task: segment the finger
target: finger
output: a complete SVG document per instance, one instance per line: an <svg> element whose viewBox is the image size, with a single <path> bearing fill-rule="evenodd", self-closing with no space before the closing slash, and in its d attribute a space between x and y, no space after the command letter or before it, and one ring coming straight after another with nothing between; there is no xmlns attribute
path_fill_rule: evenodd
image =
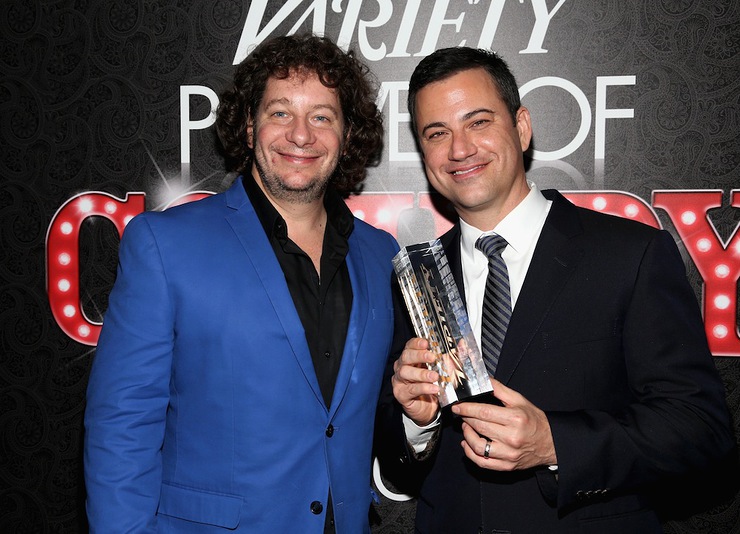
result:
<svg viewBox="0 0 740 534"><path fill-rule="evenodd" d="M501 457L500 453L497 448L501 445L495 441L491 442L488 459L483 455L476 454L475 450L465 441L461 442L466 457L480 467L486 469L500 471L512 471L516 468L515 464ZM483 452L485 453L485 448Z"/></svg>
<svg viewBox="0 0 740 534"><path fill-rule="evenodd" d="M494 469L496 464L496 460L491 457L487 458L482 455L477 454L473 448L465 441L463 441L462 446L466 457L480 467L488 469Z"/></svg>
<svg viewBox="0 0 740 534"><path fill-rule="evenodd" d="M400 366L409 365L424 367L430 364L433 364L435 360L435 356L431 351L424 349L406 348L401 354L397 361L394 364L394 370L397 370Z"/></svg>
<svg viewBox="0 0 740 534"><path fill-rule="evenodd" d="M391 378L392 387L394 396L402 406L409 408L411 403L418 400L436 404L438 403L438 396L441 392L438 384L439 376L436 372L430 370L425 367L418 367L407 365L401 365Z"/></svg>
<svg viewBox="0 0 740 534"><path fill-rule="evenodd" d="M470 425L463 423L463 434L465 441L477 455L487 457L486 452L487 450L490 456L491 439L485 435L481 434L471 427Z"/></svg>
<svg viewBox="0 0 740 534"><path fill-rule="evenodd" d="M407 341L404 348L406 349L429 350L429 343L427 339L423 338L415 337L417 338L412 338Z"/></svg>
<svg viewBox="0 0 740 534"><path fill-rule="evenodd" d="M466 419L470 419L472 425L474 420L491 423L500 423L505 413L505 408L498 406L483 403L467 402L461 402L452 406L452 412Z"/></svg>
<svg viewBox="0 0 740 534"><path fill-rule="evenodd" d="M463 433L465 440L474 451L483 457L487 442L493 442L489 447L489 457L493 457L493 447L495 447L497 452L497 459L503 451L509 449L501 440L499 433L499 427L492 425L482 425L477 421L475 427L466 421L463 424Z"/></svg>
<svg viewBox="0 0 740 534"><path fill-rule="evenodd" d="M406 350L402 353L401 360L401 364L406 365L413 366L425 369L434 364L436 360L435 354L427 350Z"/></svg>
<svg viewBox="0 0 740 534"><path fill-rule="evenodd" d="M519 404L526 402L526 399L514 389L508 387L496 379L491 378L491 382L493 389L493 395L502 402L503 406L509 406Z"/></svg>
<svg viewBox="0 0 740 534"><path fill-rule="evenodd" d="M439 374L435 371L430 370L425 365L420 366L409 364L399 363L395 370L393 377L400 382L418 382L433 383L439 381Z"/></svg>
<svg viewBox="0 0 740 534"><path fill-rule="evenodd" d="M407 363L400 357L394 363L393 368L394 374L393 376L399 379L403 380L407 379L411 375L417 374L423 370L428 370L428 367L424 365L418 365Z"/></svg>
<svg viewBox="0 0 740 534"><path fill-rule="evenodd" d="M392 379L393 393L396 398L402 405L414 399L425 397L435 398L439 396L440 388L436 383L423 381L407 381L396 379L394 374L394 379Z"/></svg>

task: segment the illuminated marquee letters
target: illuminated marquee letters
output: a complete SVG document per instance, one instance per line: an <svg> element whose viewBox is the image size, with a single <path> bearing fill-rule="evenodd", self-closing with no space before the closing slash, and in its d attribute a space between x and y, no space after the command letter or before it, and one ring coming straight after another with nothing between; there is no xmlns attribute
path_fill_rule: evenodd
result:
<svg viewBox="0 0 740 534"><path fill-rule="evenodd" d="M722 243L707 216L708 210L722 206L722 191L654 191L653 206L665 210L669 216L703 279L703 312L709 344L714 355L740 357L740 342L737 313L737 285L740 278L740 234L737 227L726 243ZM124 200L99 192L90 192L70 198L57 212L51 221L47 235L47 287L52 314L60 328L75 341L88 345L96 345L101 325L87 318L80 307L80 276L79 239L81 226L87 217L100 216L113 222L120 236L131 218L145 209L145 193L129 193ZM451 222L433 209L430 195L420 193L416 208L414 193L365 193L351 198L348 204L356 216L397 236L399 232L399 224L407 210L419 209L429 212L434 220L435 234L439 235L451 227ZM577 205L635 220L657 227L661 225L651 206L631 193L619 191L572 191L563 194ZM207 193L196 193L182 197L177 203L200 199ZM732 206L740 209L740 189L732 192Z"/></svg>

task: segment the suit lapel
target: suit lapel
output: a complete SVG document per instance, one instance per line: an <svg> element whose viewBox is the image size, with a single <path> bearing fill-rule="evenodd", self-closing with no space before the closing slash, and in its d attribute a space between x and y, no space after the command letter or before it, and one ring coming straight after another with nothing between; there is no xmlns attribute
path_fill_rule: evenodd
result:
<svg viewBox="0 0 740 534"><path fill-rule="evenodd" d="M306 379L319 402L324 405L323 399L302 324L295 307L279 263L267 238L262 230L261 224L247 196L240 177L226 192L227 207L230 208L225 218L233 229L256 273L262 286L271 302L285 334L285 338L289 344Z"/></svg>
<svg viewBox="0 0 740 534"><path fill-rule="evenodd" d="M440 238L440 242L443 247L451 271L458 288L458 292L467 310L467 307L463 278L462 273L462 267L460 251L460 241L461 237L459 221L453 227Z"/></svg>
<svg viewBox="0 0 740 534"><path fill-rule="evenodd" d="M342 359L333 394L331 406L331 416L336 412L348 389L355 366L368 317L369 307L368 282L365 270L365 264L362 253L372 253L372 251L364 251L356 230L349 235L349 251L346 258L353 293L352 306Z"/></svg>
<svg viewBox="0 0 740 534"><path fill-rule="evenodd" d="M554 201L539 239L521 291L511 317L495 377L504 383L509 381L525 352L537 335L542 323L565 284L569 279L583 254L583 250L574 237L582 231L575 207L555 191L546 191L545 196Z"/></svg>
<svg viewBox="0 0 740 534"><path fill-rule="evenodd" d="M575 237L582 232L575 207L553 189L542 192L553 204L537 244L534 255L510 321L496 372L496 378L505 383L509 381L525 352L536 336L543 321L561 290L572 274L583 253ZM463 300L465 296L460 253L460 233L459 222L453 228L440 238L447 256L449 264Z"/></svg>

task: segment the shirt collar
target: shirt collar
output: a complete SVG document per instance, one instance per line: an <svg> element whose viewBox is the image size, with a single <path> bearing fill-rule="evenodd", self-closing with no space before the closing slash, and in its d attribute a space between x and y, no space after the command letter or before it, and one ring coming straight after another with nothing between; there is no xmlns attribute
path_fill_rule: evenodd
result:
<svg viewBox="0 0 740 534"><path fill-rule="evenodd" d="M460 219L461 235L461 251L470 257L474 254L476 241L482 234L497 234L505 238L511 248L517 252L525 251L536 238L541 226L535 223L546 217L548 209L548 201L539 191L533 182L528 181L530 191L527 195L510 213L506 215L492 231L484 232Z"/></svg>
<svg viewBox="0 0 740 534"><path fill-rule="evenodd" d="M283 218L269 200L252 176L246 175L241 178L246 192L267 236L287 237L287 228ZM354 217L338 193L330 185L327 189L324 199L324 206L327 212L327 220L342 237L348 238L354 228Z"/></svg>

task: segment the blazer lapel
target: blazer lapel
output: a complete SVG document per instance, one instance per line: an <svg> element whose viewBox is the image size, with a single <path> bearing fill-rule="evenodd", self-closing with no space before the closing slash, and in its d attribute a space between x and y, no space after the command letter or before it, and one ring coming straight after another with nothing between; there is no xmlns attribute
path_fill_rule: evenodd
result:
<svg viewBox="0 0 740 534"><path fill-rule="evenodd" d="M266 236L262 230L261 224L246 194L240 177L226 192L227 207L231 209L226 217L242 246L274 308L277 316L285 332L285 337L290 346L305 377L319 402L324 406L324 402L320 389L302 324L297 312L288 288L280 265Z"/></svg>
<svg viewBox="0 0 740 534"><path fill-rule="evenodd" d="M330 411L332 416L336 412L348 389L355 366L368 317L369 302L368 285L363 254L373 252L364 250L356 231L353 231L349 238L349 251L346 258L353 293L350 317L342 359L334 390Z"/></svg>
<svg viewBox="0 0 740 534"><path fill-rule="evenodd" d="M445 252L450 270L456 283L461 298L467 310L467 308L462 271L462 267L460 251L460 242L461 236L459 222L456 222L453 227L440 238L440 242Z"/></svg>
<svg viewBox="0 0 740 534"><path fill-rule="evenodd" d="M539 239L521 291L512 314L496 372L496 378L504 383L509 381L525 352L536 336L545 317L553 305L556 298L573 272L584 252L574 237L582 231L575 207L555 191L544 191L543 194L554 201Z"/></svg>

